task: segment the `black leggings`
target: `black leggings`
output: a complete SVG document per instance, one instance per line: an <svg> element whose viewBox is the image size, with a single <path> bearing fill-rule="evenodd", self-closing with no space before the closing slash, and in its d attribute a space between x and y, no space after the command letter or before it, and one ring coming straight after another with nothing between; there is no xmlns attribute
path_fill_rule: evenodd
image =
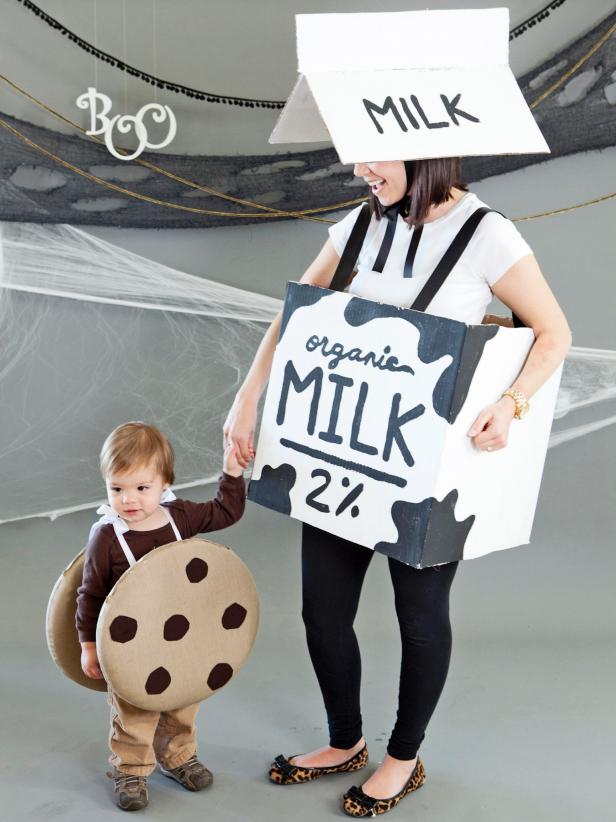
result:
<svg viewBox="0 0 616 822"><path fill-rule="evenodd" d="M363 735L360 706L361 659L353 624L365 573L375 552L304 523L302 535L303 609L309 652L323 696L327 713L331 747L351 749ZM402 655L397 720L386 751L401 761L414 759L445 683L451 654L451 628L449 620L449 593L458 562L419 570L393 559L388 559L402 643Z"/></svg>

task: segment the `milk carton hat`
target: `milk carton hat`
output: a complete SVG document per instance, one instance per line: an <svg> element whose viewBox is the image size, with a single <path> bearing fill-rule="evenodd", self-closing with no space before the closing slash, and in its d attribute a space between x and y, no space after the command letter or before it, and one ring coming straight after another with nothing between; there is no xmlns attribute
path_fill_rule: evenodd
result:
<svg viewBox="0 0 616 822"><path fill-rule="evenodd" d="M508 64L509 12L507 8L483 9L296 15L299 78L271 135L270 143L332 141L343 163L479 155L550 152Z"/></svg>

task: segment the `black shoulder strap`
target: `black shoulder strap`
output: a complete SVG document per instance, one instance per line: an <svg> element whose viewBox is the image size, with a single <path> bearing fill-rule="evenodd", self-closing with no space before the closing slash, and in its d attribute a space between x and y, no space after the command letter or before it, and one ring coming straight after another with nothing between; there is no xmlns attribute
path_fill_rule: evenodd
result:
<svg viewBox="0 0 616 822"><path fill-rule="evenodd" d="M369 205L364 203L357 218L341 257L329 287L333 290L342 291L347 285L356 264L367 232L371 217Z"/></svg>
<svg viewBox="0 0 616 822"><path fill-rule="evenodd" d="M469 217L460 229L430 277L410 307L414 310L425 311L432 300L451 272L463 253L484 216L496 210L481 206ZM369 205L364 203L359 213L329 287L333 290L344 290L353 271L361 250L371 218ZM524 323L512 312L512 319L515 327L524 327ZM420 238L422 226L416 227L417 244Z"/></svg>
<svg viewBox="0 0 616 822"><path fill-rule="evenodd" d="M483 217L492 210L486 207L481 207L474 211L462 226L424 286L410 307L414 310L425 311L436 294L462 255Z"/></svg>
<svg viewBox="0 0 616 822"><path fill-rule="evenodd" d="M411 240L405 261L403 274L403 278L411 278L413 275L413 268L416 255L423 230L423 224L419 224L414 227Z"/></svg>

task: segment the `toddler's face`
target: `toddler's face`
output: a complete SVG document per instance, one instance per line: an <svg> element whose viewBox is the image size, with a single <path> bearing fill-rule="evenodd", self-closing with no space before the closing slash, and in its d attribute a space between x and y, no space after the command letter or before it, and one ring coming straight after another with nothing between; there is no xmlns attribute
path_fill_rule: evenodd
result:
<svg viewBox="0 0 616 822"><path fill-rule="evenodd" d="M119 474L108 475L106 482L108 499L111 506L128 524L137 523L143 523L158 512L163 491L169 487L153 465L147 465Z"/></svg>

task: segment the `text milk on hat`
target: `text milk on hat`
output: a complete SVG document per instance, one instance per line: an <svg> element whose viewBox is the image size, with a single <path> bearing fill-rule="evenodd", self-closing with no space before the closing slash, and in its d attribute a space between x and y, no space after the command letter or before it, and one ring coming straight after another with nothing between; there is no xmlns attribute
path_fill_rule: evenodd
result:
<svg viewBox="0 0 616 822"><path fill-rule="evenodd" d="M508 63L509 31L509 9L503 8L370 13L320 14L296 15L299 77L270 137L270 143L332 141L342 163L480 155L531 153L549 153L549 149L521 92Z"/></svg>

